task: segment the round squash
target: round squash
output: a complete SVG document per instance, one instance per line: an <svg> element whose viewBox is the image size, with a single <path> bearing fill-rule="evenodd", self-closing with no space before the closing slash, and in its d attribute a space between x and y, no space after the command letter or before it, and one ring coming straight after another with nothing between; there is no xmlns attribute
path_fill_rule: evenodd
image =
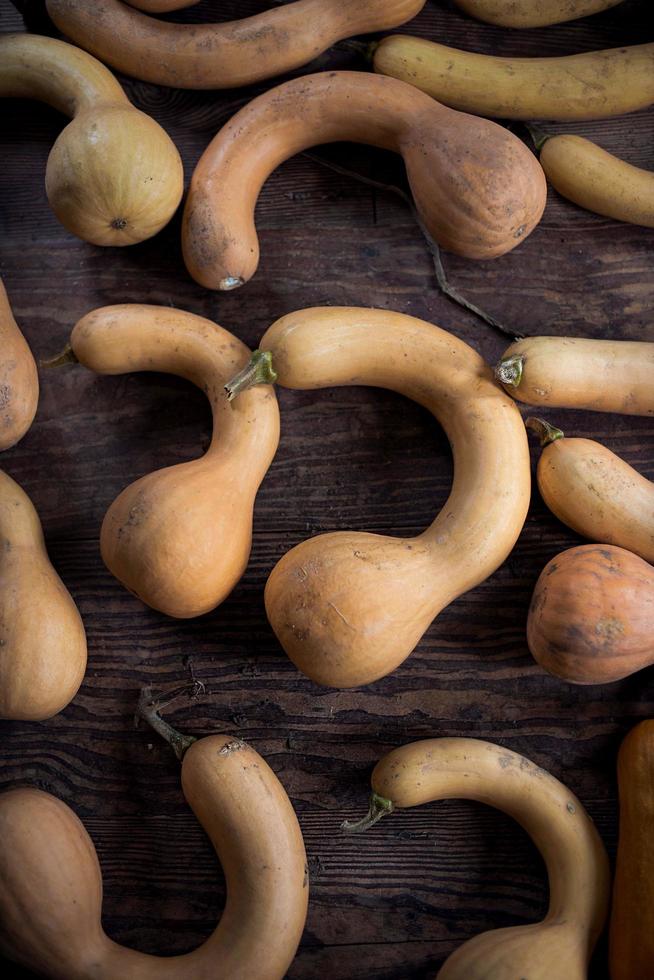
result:
<svg viewBox="0 0 654 980"><path fill-rule="evenodd" d="M515 405L493 381L491 370L474 350L453 335L422 320L385 310L338 308L305 309L285 316L271 326L261 340L261 350L270 354L281 386L304 389L355 384L390 388L420 403L441 422L454 451L454 480L450 497L430 527L415 538L398 538L352 531L322 534L300 543L281 559L271 573L265 588L266 614L280 642L297 667L316 682L343 689L369 683L391 672L409 655L437 614L458 596L484 581L508 556L523 526L530 498L529 454L524 426ZM228 386L232 395L258 380L256 367Z"/></svg>
<svg viewBox="0 0 654 980"><path fill-rule="evenodd" d="M4 285L0 278L0 451L8 449L20 440L31 426L38 405L39 387L37 367L30 349L14 318Z"/></svg>
<svg viewBox="0 0 654 980"><path fill-rule="evenodd" d="M165 307L129 304L100 308L85 315L72 330L71 346L77 361L99 374L120 374L130 371L168 371L187 379L205 391L213 409L214 435L205 456L148 474L126 488L111 505L103 521L100 542L103 559L114 576L148 605L169 615L184 618L199 616L217 606L232 590L247 566L252 541L252 517L255 495L275 453L279 438L279 415L275 393L270 387L251 392L235 406L230 406L223 386L230 376L248 361L250 352L241 341L217 324L188 312Z"/></svg>
<svg viewBox="0 0 654 980"><path fill-rule="evenodd" d="M0 718L16 720L44 720L58 713L73 699L83 679L87 660L86 636L81 618L73 600L48 559L39 518L28 496L6 473L0 470Z"/></svg>
<svg viewBox="0 0 654 980"><path fill-rule="evenodd" d="M546 863L550 887L550 903L546 917L541 923L489 931L467 941L448 958L438 974L438 980L555 980L586 980L589 960L606 918L610 884L608 860L601 839L580 801L556 778L521 755L494 743L468 738L437 738L411 743L388 753L376 766L372 775L372 794L369 815L356 823L342 825L347 832L360 832L394 810L450 798L472 799L500 809L516 820L530 836Z"/></svg>
<svg viewBox="0 0 654 980"><path fill-rule="evenodd" d="M592 544L572 548L559 554L546 565L536 584L528 614L527 637L529 648L536 661L549 672L570 682L580 684L598 684L616 681L644 668L654 661L653 635L654 623L654 569L639 557L624 549L611 545Z"/></svg>
<svg viewBox="0 0 654 980"><path fill-rule="evenodd" d="M588 16L603 11L623 2L623 0L456 0L457 5L472 16L488 23L515 28L530 28L550 25ZM130 0L135 5L142 5L147 0Z"/></svg>
<svg viewBox="0 0 654 980"><path fill-rule="evenodd" d="M180 202L183 190L183 169L178 151L166 132L151 118L131 105L116 79L99 61L75 47L55 39L26 34L0 34L0 97L34 98L46 102L72 118L53 145L46 167L46 190L49 202L59 221L73 234L96 245L129 245L149 238L167 224Z"/></svg>
<svg viewBox="0 0 654 980"><path fill-rule="evenodd" d="M184 258L189 272L197 282L211 289L231 289L247 281L258 267L259 249L254 220L255 203L265 180L278 164L305 148L337 140L348 140L393 150L403 155L416 207L430 233L444 248L470 258L485 259L504 254L522 242L540 220L545 205L546 187L543 173L533 154L514 135L493 123L459 114L435 103L405 83L360 72L325 72L294 79L264 93L239 111L208 145L194 172L184 213L182 235Z"/></svg>
<svg viewBox="0 0 654 980"><path fill-rule="evenodd" d="M48 13L59 29L79 45L122 72L152 83L190 89L217 89L241 86L282 74L305 65L341 39L398 26L413 17L424 5L424 0L295 0L243 19L225 23L181 24L162 21L135 10L135 6L150 10L177 9L190 3L137 2L129 6L119 0L46 0Z"/></svg>

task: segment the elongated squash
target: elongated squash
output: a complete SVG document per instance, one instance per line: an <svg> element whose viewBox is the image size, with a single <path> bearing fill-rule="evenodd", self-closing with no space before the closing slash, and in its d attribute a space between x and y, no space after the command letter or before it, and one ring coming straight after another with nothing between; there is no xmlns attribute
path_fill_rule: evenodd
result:
<svg viewBox="0 0 654 980"><path fill-rule="evenodd" d="M64 708L76 694L84 676L87 659L86 635L80 615L74 602L49 560L38 515L27 495L6 473L0 470L0 718L18 720L41 720L52 717Z"/></svg>
<svg viewBox="0 0 654 980"><path fill-rule="evenodd" d="M603 11L619 4L624 0L455 0L458 6L474 17L491 24L515 28L530 28L550 25L588 16ZM138 0L139 6L148 0Z"/></svg>
<svg viewBox="0 0 654 980"><path fill-rule="evenodd" d="M183 170L179 153L168 135L153 119L131 105L117 80L99 61L72 45L50 38L27 34L0 34L0 97L32 98L45 102L72 118L52 147L46 167L46 190L49 202L59 221L72 233L95 245L129 245L151 237L169 221L180 202L183 190Z"/></svg>
<svg viewBox="0 0 654 980"><path fill-rule="evenodd" d="M191 953L170 957L153 956L116 944L104 933L101 923L102 877L95 849L81 821L64 802L32 786L14 789L0 795L0 951L18 963L54 980L197 980L282 980L295 954L306 918L308 889L306 857L301 832L291 804L277 777L255 750L242 741L226 735L212 735L196 740L173 731L170 737L182 762L182 788L186 799L211 840L222 865L227 883L227 902L219 924L209 938ZM169 727L159 718L156 730Z"/></svg>
<svg viewBox="0 0 654 980"><path fill-rule="evenodd" d="M345 688L369 683L391 672L409 655L435 617L452 600L486 579L507 558L523 526L530 497L529 457L525 429L517 409L493 381L491 370L474 350L453 335L422 320L389 311L338 307L305 309L280 318L264 335L252 365L228 386L232 396L256 382L270 380L266 362L258 364L263 352L270 357L281 386L303 389L355 384L387 387L419 402L440 420L452 445L455 469L451 495L432 525L417 537L397 538L362 532L344 531L319 535L296 546L281 559L270 574L265 591L266 613L282 646L298 668L318 683Z"/></svg>
<svg viewBox="0 0 654 980"><path fill-rule="evenodd" d="M38 374L35 362L30 349L14 318L4 285L0 278L0 451L8 449L23 437L31 425L37 409L39 390Z"/></svg>
<svg viewBox="0 0 654 980"><path fill-rule="evenodd" d="M251 548L253 499L275 453L279 438L279 415L275 393L269 388L251 392L243 402L230 407L223 385L237 369L247 363L250 352L241 341L217 324L190 313L166 307L128 304L100 308L85 315L72 330L71 345L75 358L86 367L100 374L119 374L129 371L163 371L181 375L205 391L212 407L215 433L205 456L148 474L126 488L111 505L103 521L100 540L102 556L110 571L129 589L150 606L172 616L186 618L200 615L216 607L231 591L245 570Z"/></svg>
<svg viewBox="0 0 654 980"><path fill-rule="evenodd" d="M376 766L372 775L372 792L369 815L356 823L344 823L343 830L361 832L392 811L444 799L459 798L476 800L503 810L526 830L543 856L549 876L550 902L546 917L541 923L488 931L467 941L448 958L438 974L438 980L565 980L586 980L589 960L606 918L610 884L608 860L601 839L580 801L558 780L526 758L502 746L471 738L437 738L411 743L388 753Z"/></svg>

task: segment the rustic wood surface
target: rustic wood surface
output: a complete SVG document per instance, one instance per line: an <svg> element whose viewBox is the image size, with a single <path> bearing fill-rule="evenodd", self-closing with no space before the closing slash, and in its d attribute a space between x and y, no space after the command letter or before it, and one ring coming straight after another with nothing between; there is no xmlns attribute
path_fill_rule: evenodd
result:
<svg viewBox="0 0 654 980"><path fill-rule="evenodd" d="M532 586L547 560L580 540L547 512L536 491L523 533L511 557L489 580L442 612L410 659L390 676L364 689L342 692L319 688L296 671L275 640L263 611L263 584L277 558L310 534L344 527L405 534L420 533L446 499L453 466L444 433L420 407L386 391L358 389L279 393L283 428L280 449L257 498L253 555L244 578L221 608L196 621L178 622L145 608L111 577L98 554L98 529L109 503L128 482L155 468L199 455L209 442L210 414L201 392L170 376L96 377L78 366L43 372L40 408L31 432L0 463L28 492L42 517L50 556L79 605L90 641L88 674L74 703L49 723L1 723L2 785L33 784L62 797L82 817L98 849L105 882L104 924L111 937L140 949L167 954L189 950L211 932L223 904L222 876L210 846L181 795L177 763L167 745L133 720L138 691L147 682L164 691L194 677L206 684L206 695L170 709L167 718L189 733L230 732L248 739L276 770L298 810L311 868L311 903L303 942L289 974L292 980L385 980L430 977L453 949L482 930L537 920L546 909L547 889L543 864L525 833L502 814L477 804L451 801L396 814L359 839L339 835L339 822L365 811L372 764L394 746L438 734L488 738L523 753L562 779L585 802L613 856L617 837L615 757L622 736L638 719L654 715L650 670L608 687L573 687L544 674L525 647L525 619ZM178 218L152 241L124 250L97 249L68 235L49 210L44 191L44 163L63 119L42 104L15 101L2 104L0 191L0 267L16 316L37 356L46 357L62 348L76 319L92 308L117 301L170 304L213 318L253 346L271 321L291 310L316 304L377 306L414 314L448 328L494 361L509 342L438 293L426 247L403 201L299 157L280 167L264 187L257 214L262 243L261 267L249 286L225 295L209 293L190 280L181 261ZM486 265L444 256L448 276L471 298L519 332L654 340L654 231L627 226L583 212L551 192L543 222L518 250ZM645 41L648 1L629 0L602 15L557 27L518 32L477 24L445 0L428 4L406 31L479 51L520 55L560 54ZM202 150L222 122L260 87L221 93L181 92L123 79L131 98L166 127L183 154L187 182ZM560 411L547 416L571 434L597 438L654 480L654 420ZM638 165L653 168L653 110L610 121L553 127L585 133ZM381 182L402 182L401 166L393 156L357 146L319 149L320 155ZM265 0L206 1L169 19L185 21L238 17L267 8ZM364 67L354 51L338 45L310 67ZM8 0L0 0L0 29L23 30L23 19ZM32 28L55 34L38 3L22 3ZM607 977L602 943L590 974L596 980Z"/></svg>

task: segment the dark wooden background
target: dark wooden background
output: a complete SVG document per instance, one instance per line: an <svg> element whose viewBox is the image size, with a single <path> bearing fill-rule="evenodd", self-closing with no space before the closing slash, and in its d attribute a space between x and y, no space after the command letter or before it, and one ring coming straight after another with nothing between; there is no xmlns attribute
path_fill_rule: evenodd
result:
<svg viewBox="0 0 654 980"><path fill-rule="evenodd" d="M530 757L562 779L586 803L612 855L617 839L615 756L622 736L638 719L654 715L650 670L607 687L573 687L542 673L525 646L525 620L532 587L546 561L580 540L546 511L536 491L523 534L510 558L489 580L442 612L410 659L390 676L362 690L343 692L319 688L299 674L281 650L266 622L261 593L276 559L309 535L342 527L409 535L421 531L445 502L451 478L451 456L443 432L422 409L386 391L349 389L304 393L280 391L283 440L256 503L254 546L247 574L221 608L197 621L178 622L145 608L110 576L99 557L98 530L107 506L124 486L147 471L199 455L210 440L210 413L202 395L175 377L152 375L99 378L76 366L43 373L39 413L29 434L0 463L28 492L41 515L51 558L80 607L89 638L89 664L85 682L71 706L48 723L1 723L2 784L35 784L61 797L80 814L98 849L105 881L104 926L120 942L161 954L189 950L210 934L223 906L223 884L217 860L180 792L178 765L167 745L132 720L139 690L147 681L163 691L194 677L206 684L206 696L181 703L166 716L187 733L236 733L251 742L278 773L299 815L311 868L311 902L304 939L289 975L294 980L388 980L430 977L453 949L482 930L533 921L544 915L548 894L542 862L526 835L504 815L478 804L449 801L394 815L361 838L341 837L338 824L365 811L372 765L394 746L438 734L475 736L499 742ZM120 251L92 247L65 233L48 208L44 190L44 162L63 120L45 105L15 101L2 104L0 267L18 322L40 358L59 351L77 319L92 308L115 302L166 303L213 318L252 345L281 314L311 304L345 304L391 308L439 323L494 360L509 342L440 295L422 237L402 201L299 157L280 167L264 187L257 214L262 241L261 269L246 288L220 296L191 282L181 260L178 217L152 241ZM520 332L654 340L654 233L579 211L551 191L544 219L528 240L509 256L483 264L445 256L448 275L468 296ZM406 31L474 50L513 55L553 55L653 40L645 25L648 1L630 0L593 19L520 33L474 23L443 0L428 4ZM179 92L124 79L130 97L165 126L183 154L187 183L198 157L218 128L257 88L218 93ZM559 411L548 416L569 433L599 439L652 479L654 475L654 419ZM548 128L589 134L637 165L653 168L653 110L605 122ZM319 150L323 156L380 181L403 181L399 160L368 148L341 146ZM267 8L265 0L207 1L170 19L201 20L243 16ZM338 45L310 68L363 67L352 51ZM0 0L1 30L22 30L24 22L8 0ZM591 977L605 978L605 948L599 947ZM52 31L37 3L30 3L34 25Z"/></svg>

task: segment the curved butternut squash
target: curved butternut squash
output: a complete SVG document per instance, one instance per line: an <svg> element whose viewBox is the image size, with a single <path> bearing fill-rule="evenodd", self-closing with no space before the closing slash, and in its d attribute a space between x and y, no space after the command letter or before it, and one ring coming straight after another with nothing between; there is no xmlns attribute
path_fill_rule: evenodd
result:
<svg viewBox="0 0 654 980"><path fill-rule="evenodd" d="M546 191L543 172L534 157L516 137L495 124L454 113L400 82L360 72L324 72L295 79L264 93L239 111L221 130L202 155L193 175L183 218L183 249L186 266L195 280L208 288L229 289L247 282L257 268L259 253L254 217L255 204L264 181L283 160L308 147L337 140L366 143L398 152L403 156L416 207L429 231L444 248L470 258L491 258L512 250L532 231L543 213Z"/></svg>
<svg viewBox="0 0 654 980"><path fill-rule="evenodd" d="M610 884L608 861L601 839L580 801L558 780L526 758L502 746L471 738L436 738L412 743L392 751L377 764L372 775L372 794L369 815L358 823L342 825L349 833L362 831L389 812L443 799L459 798L476 800L497 808L514 818L531 837L546 863L550 888L550 905L545 919L540 923L488 931L467 941L448 958L438 974L438 980L555 980L586 980L589 958L605 922Z"/></svg>
<svg viewBox="0 0 654 980"><path fill-rule="evenodd" d="M261 756L242 741L225 735L214 735L195 740L183 751L182 788L186 799L213 844L224 871L227 888L226 906L217 928L201 946L184 955L162 957L145 954L117 944L104 933L101 923L102 877L95 849L82 823L66 804L45 792L29 787L10 790L0 795L0 950L19 964L55 980L205 980L282 980L295 954L307 915L308 879L303 840L293 808L281 784Z"/></svg>
<svg viewBox="0 0 654 980"><path fill-rule="evenodd" d="M618 5L623 0L456 0L457 5L472 16L488 23L515 28L532 28L565 22L597 13ZM139 6L146 0L138 0Z"/></svg>
<svg viewBox="0 0 654 980"><path fill-rule="evenodd" d="M41 720L52 717L64 708L75 696L85 673L87 654L85 631L76 605L48 559L39 518L28 496L6 473L0 470L0 718L18 720Z"/></svg>
<svg viewBox="0 0 654 980"><path fill-rule="evenodd" d="M246 18L228 23L200 24L179 24L160 21L136 10L118 0L95 0L91 6L86 0L45 0L48 12L59 29L78 44L120 71L146 81L178 88L217 89L241 86L282 74L306 64L341 39L398 26L413 17L424 5L425 0L313 0L296 0Z"/></svg>
<svg viewBox="0 0 654 980"><path fill-rule="evenodd" d="M53 145L46 167L46 190L49 202L59 221L72 233L96 245L128 245L149 238L167 224L180 202L183 189L183 170L179 153L168 135L154 120L131 105L114 76L97 60L76 47L54 39L27 34L0 34L0 97L34 98L45 102L72 118Z"/></svg>
<svg viewBox="0 0 654 980"><path fill-rule="evenodd" d="M646 108L654 102L654 43L644 44L557 57L540 57L505 58L465 51L411 36L395 35L384 38L375 48L373 62L375 71L410 83L440 102L462 111L498 118L512 119L585 120L606 118Z"/></svg>
<svg viewBox="0 0 654 980"><path fill-rule="evenodd" d="M172 616L186 618L200 615L216 607L231 591L244 572L251 549L253 499L275 453L279 437L279 414L275 395L271 388L250 392L244 401L230 407L223 386L229 377L248 361L250 352L241 341L217 324L190 313L165 307L129 304L99 308L83 317L73 329L70 343L75 356L84 366L100 374L120 374L130 371L157 371L174 373L189 380L205 391L213 409L214 430L211 445L203 457L148 474L126 488L111 505L103 521L100 540L102 556L109 570L130 590L150 606Z"/></svg>
<svg viewBox="0 0 654 980"><path fill-rule="evenodd" d="M526 425L538 433L544 450L539 461L537 471L538 487L545 504L561 521L583 536L595 542L614 544L638 555L654 564L654 485L618 456L597 441L579 438L565 438L562 431L539 419L526 419Z"/></svg>
<svg viewBox="0 0 654 980"><path fill-rule="evenodd" d="M394 670L411 652L438 613L455 598L485 580L508 556L524 524L530 495L529 457L524 426L515 406L493 382L491 370L472 348L440 328L409 316L388 311L351 308L312 308L289 314L272 325L260 341L261 351L269 353L281 386L304 389L354 384L386 387L419 402L440 421L452 445L455 470L451 495L432 525L416 538L400 538L350 531L318 535L293 548L274 566L265 589L266 612L278 639L295 665L317 683L344 688L370 683ZM232 395L258 380L256 366L228 386Z"/></svg>
<svg viewBox="0 0 654 980"><path fill-rule="evenodd" d="M571 134L547 136L539 140L541 164L552 186L563 196L586 210L621 221L647 227L654 227L654 173L634 166L609 153L588 139Z"/></svg>
<svg viewBox="0 0 654 980"><path fill-rule="evenodd" d="M8 449L23 437L31 425L37 410L39 391L38 374L35 361L28 345L13 316L5 288L0 278L0 451Z"/></svg>
<svg viewBox="0 0 654 980"><path fill-rule="evenodd" d="M546 565L534 589L527 622L527 639L530 651L538 663L551 673L576 684L596 684L612 682L630 675L654 662L653 636L654 624L654 569L639 557L620 547L594 544L572 548L559 554Z"/></svg>
<svg viewBox="0 0 654 980"><path fill-rule="evenodd" d="M654 934L651 921L651 911L654 901L654 842L651 831L654 821L654 720L644 720L634 727L625 738L620 748L617 767L620 809L619 820L619 838L610 923L609 962L611 980L632 980L654 976Z"/></svg>
<svg viewBox="0 0 654 980"><path fill-rule="evenodd" d="M507 349L495 369L495 377L513 397L526 404L547 407L575 408L631 415L654 416L654 343L637 341L616 341L566 337L542 336L525 338L514 343Z"/></svg>

